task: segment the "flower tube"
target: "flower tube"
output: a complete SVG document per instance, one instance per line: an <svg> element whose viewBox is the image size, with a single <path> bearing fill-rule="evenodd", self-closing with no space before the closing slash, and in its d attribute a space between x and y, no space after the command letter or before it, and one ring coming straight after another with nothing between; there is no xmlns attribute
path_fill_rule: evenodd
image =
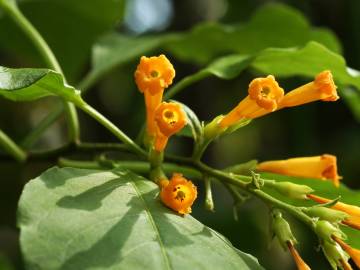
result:
<svg viewBox="0 0 360 270"><path fill-rule="evenodd" d="M314 81L299 87L293 90L286 94L279 104L279 108L298 106L307 103L313 102L318 100L327 101L335 101L339 99L339 97L336 90L336 86L333 80L332 73L327 70L322 72L317 75Z"/></svg>
<svg viewBox="0 0 360 270"><path fill-rule="evenodd" d="M269 172L291 176L300 177L321 179L322 180L331 180L337 188L339 185L339 180L342 178L338 175L337 168L337 160L335 156L326 154L320 156L304 157L292 158L284 160L278 160L262 162L257 165L257 169L260 171Z"/></svg>

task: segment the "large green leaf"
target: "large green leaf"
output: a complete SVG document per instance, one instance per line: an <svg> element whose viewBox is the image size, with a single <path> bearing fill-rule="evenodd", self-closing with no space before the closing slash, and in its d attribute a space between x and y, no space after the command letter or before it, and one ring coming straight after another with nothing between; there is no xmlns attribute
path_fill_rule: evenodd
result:
<svg viewBox="0 0 360 270"><path fill-rule="evenodd" d="M183 60L192 62L207 63L217 56L229 53L252 54L268 47L286 47L303 45L310 40L315 40L323 44L335 52L341 52L341 48L336 38L332 33L325 29L311 28L305 17L292 8L279 4L264 5L257 11L249 22L243 25L232 26L215 23L207 23L196 26L192 31L180 33L161 35L150 37L127 37L117 34L111 34L106 36L97 43L94 47L92 56L93 62L93 69L90 74L98 74L104 73L113 67L145 54L156 49L164 50Z"/></svg>
<svg viewBox="0 0 360 270"><path fill-rule="evenodd" d="M15 101L29 101L38 99L45 96L54 95L60 96L69 101L77 102L81 100L80 92L65 83L61 74L48 69L32 69L28 68L20 69L13 69L0 66L0 94L6 98Z"/></svg>
<svg viewBox="0 0 360 270"><path fill-rule="evenodd" d="M91 47L98 37L111 29L122 19L124 11L124 0L49 0L25 0L19 2L20 8L39 31L47 41L57 57L69 81L73 81L81 72L90 54ZM0 44L1 49L12 52L16 56L32 60L32 66L37 66L42 65L41 59L36 50L17 26L1 13L0 16L0 30L2 37Z"/></svg>
<svg viewBox="0 0 360 270"><path fill-rule="evenodd" d="M183 217L164 207L157 197L158 189L155 184L130 172L121 170L111 172L68 168L61 169L52 168L26 185L19 203L19 224L21 231L20 241L25 260L29 269L124 269L263 269L254 258L235 249L225 238L188 215Z"/></svg>
<svg viewBox="0 0 360 270"><path fill-rule="evenodd" d="M341 184L339 188L335 187L332 182L328 181L324 181L316 179L312 179L292 177L281 175L267 173L263 173L262 176L267 179L274 179L278 181L288 181L293 183L306 185L310 187L314 190L314 194L320 196L327 198L335 199L341 195L341 202L358 206L360 206L360 191L353 190L349 189L345 184ZM351 228L346 226L341 226L341 228L348 236L347 242L356 248L360 249L360 231ZM270 190L271 189L265 189L269 192L274 196L282 200L289 203L300 206L307 206L314 205L313 201L292 200L288 198Z"/></svg>
<svg viewBox="0 0 360 270"><path fill-rule="evenodd" d="M348 72L345 61L343 57L330 51L324 46L316 42L309 42L306 46L299 48L290 48L284 49L272 48L266 49L257 55L255 59L251 64L252 67L264 73L270 73L281 77L299 75L313 77L318 73L326 69L331 70L336 80L343 85L352 85L360 89L360 75Z"/></svg>
<svg viewBox="0 0 360 270"><path fill-rule="evenodd" d="M187 61L195 61L201 63L207 63L216 56L226 53L231 53L252 54L269 47L289 47L303 45L310 40L315 40L322 43L335 52L341 52L340 46L336 38L331 32L324 29L311 28L307 20L301 13L294 9L284 5L278 4L273 4L269 5L265 5L258 9L249 22L243 25L233 26L220 25L212 23L197 26L192 32L185 34L182 39L171 41L166 44L166 48L177 57Z"/></svg>

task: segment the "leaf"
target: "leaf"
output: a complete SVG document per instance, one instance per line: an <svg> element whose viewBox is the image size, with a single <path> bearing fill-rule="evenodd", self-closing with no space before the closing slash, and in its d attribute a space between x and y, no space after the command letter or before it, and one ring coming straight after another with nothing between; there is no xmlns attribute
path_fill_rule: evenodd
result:
<svg viewBox="0 0 360 270"><path fill-rule="evenodd" d="M219 78L228 80L236 77L245 69L246 69L251 62L252 61L252 57L245 55L229 55L217 59L211 63L205 68L200 71L203 73L205 73L213 75Z"/></svg>
<svg viewBox="0 0 360 270"><path fill-rule="evenodd" d="M306 46L299 48L275 49L270 48L263 51L258 55L251 65L254 68L266 74L270 73L281 77L300 75L302 76L313 77L320 72L326 69L331 70L336 80L343 85L352 85L360 89L360 76L350 74L346 66L346 63L343 57L334 53L322 45L316 42L309 42Z"/></svg>
<svg viewBox="0 0 360 270"><path fill-rule="evenodd" d="M15 101L30 101L51 95L56 95L62 97L68 101L76 102L81 101L80 92L65 83L61 74L48 69L32 69L28 68L18 69L13 69L0 66L0 94L6 98Z"/></svg>
<svg viewBox="0 0 360 270"><path fill-rule="evenodd" d="M220 55L235 53L243 55L250 55L269 47L286 47L303 45L310 40L315 40L323 44L335 52L341 52L341 47L335 36L329 30L317 28L311 28L305 17L293 8L278 4L270 4L262 7L256 12L248 23L233 26L215 23L207 23L198 25L189 32L177 33L147 37L128 37L115 33L106 36L95 45L92 52L93 66L92 74L100 74L104 73L112 68L156 49L168 52L181 60L203 64L208 63ZM229 70L220 72L217 68L217 64L224 66L222 62L214 62L208 71L228 79L233 78L242 68L238 61L241 56L237 55L222 59L221 61L227 61ZM234 65L230 68L231 61L235 61ZM234 67L235 73L231 72ZM237 73L235 68L240 69Z"/></svg>
<svg viewBox="0 0 360 270"><path fill-rule="evenodd" d="M360 206L360 191L356 190L351 190L344 184L342 182L339 188L334 187L333 182L316 179L312 179L292 177L281 175L266 173L262 173L261 176L266 179L274 179L278 181L287 181L298 184L306 185L310 187L315 191L313 194L327 198L334 199L341 195L340 201L349 204ZM360 250L360 231L351 228L346 226L341 226L341 228L348 236L347 243ZM280 199L291 204L301 206L306 206L315 205L312 201L292 200L273 191L266 189L271 194L275 197Z"/></svg>
<svg viewBox="0 0 360 270"><path fill-rule="evenodd" d="M120 170L115 172L66 168L62 169L52 168L26 185L19 203L19 218L18 223L21 230L20 241L26 264L29 269L87 269L91 268L102 269L263 269L254 258L236 250L227 240L189 215L183 217L176 214L162 205L157 197L158 189L155 184L128 171Z"/></svg>
<svg viewBox="0 0 360 270"><path fill-rule="evenodd" d="M111 70L112 68L127 62L135 58L145 54L150 51L159 46L162 41L167 38L164 36L155 37L157 36L149 37L145 37L133 38L120 35L108 34L100 39L99 42L94 45L92 53L92 66L93 68L91 72L96 73L102 73Z"/></svg>
<svg viewBox="0 0 360 270"><path fill-rule="evenodd" d="M215 57L225 53L229 53L252 54L269 47L290 47L303 45L307 42L314 39L323 44L335 52L340 53L341 51L340 45L336 38L330 31L317 28L311 28L306 18L298 11L290 7L280 4L270 4L263 6L257 10L248 23L243 25L229 26L212 23L207 23L196 27L189 33L184 35L182 39L171 41L166 44L166 48L177 57L185 61L195 62L203 64L207 63Z"/></svg>
<svg viewBox="0 0 360 270"><path fill-rule="evenodd" d="M19 7L23 12L39 31L47 42L57 57L63 69L68 80L72 82L81 74L90 54L91 47L96 40L102 35L113 28L123 17L125 0L49 0L28 0L26 1L19 1ZM0 15L0 32L7 38L3 38L0 43L1 50L12 53L21 59L24 58L32 61L31 66L45 66L41 61L41 57L35 48L28 39L14 23L8 17Z"/></svg>

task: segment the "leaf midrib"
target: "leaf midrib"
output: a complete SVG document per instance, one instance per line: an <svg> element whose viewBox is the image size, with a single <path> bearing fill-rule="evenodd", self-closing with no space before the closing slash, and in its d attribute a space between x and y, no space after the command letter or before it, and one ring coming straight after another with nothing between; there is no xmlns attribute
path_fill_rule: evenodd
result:
<svg viewBox="0 0 360 270"><path fill-rule="evenodd" d="M145 200L142 195L142 194L136 185L136 183L131 181L132 182L129 182L133 188L135 190L136 194L141 201L144 206L144 209L147 217L152 227L155 232L158 244L159 244L164 261L167 268L168 269L172 269L168 255L166 251L166 249L163 242L161 238L160 232L153 218L150 210Z"/></svg>

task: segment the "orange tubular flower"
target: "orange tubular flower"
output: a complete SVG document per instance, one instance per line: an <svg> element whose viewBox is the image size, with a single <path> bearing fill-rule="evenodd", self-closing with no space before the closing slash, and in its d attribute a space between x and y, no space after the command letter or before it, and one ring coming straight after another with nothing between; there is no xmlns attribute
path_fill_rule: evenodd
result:
<svg viewBox="0 0 360 270"><path fill-rule="evenodd" d="M279 160L263 162L257 165L257 170L262 171L270 172L292 176L299 177L315 178L323 180L331 180L337 188L339 185L339 181L341 178L337 173L337 169L336 156L325 154L320 156L306 157L293 158L284 160Z"/></svg>
<svg viewBox="0 0 360 270"><path fill-rule="evenodd" d="M220 121L220 126L224 128L235 124L241 120L245 118L251 119L259 117L274 111L278 108L278 104L284 95L284 91L278 84L273 76L271 74L265 78L256 78L249 84L248 95L231 111Z"/></svg>
<svg viewBox="0 0 360 270"><path fill-rule="evenodd" d="M155 151L162 152L165 148L169 137L173 135L182 129L186 124L186 116L180 105L176 103L170 103L162 102L158 107L155 112L155 120L157 128L155 139Z"/></svg>
<svg viewBox="0 0 360 270"><path fill-rule="evenodd" d="M331 208L347 213L350 217L349 217L342 221L342 223L356 229L360 230L360 207L343 203L339 202L338 202L333 206ZM312 200L319 203L326 203L332 201L329 199L325 198L311 194L308 194L307 197Z"/></svg>
<svg viewBox="0 0 360 270"><path fill-rule="evenodd" d="M182 174L174 173L171 179L167 182L163 181L161 187L160 197L163 203L168 207L181 214L186 214L191 213L191 207L197 197L197 189L195 185L190 181L183 177Z"/></svg>
<svg viewBox="0 0 360 270"><path fill-rule="evenodd" d="M360 250L352 248L351 246L347 244L339 238L334 236L333 235L333 239L342 247L342 249L346 251L358 268L360 269Z"/></svg>
<svg viewBox="0 0 360 270"><path fill-rule="evenodd" d="M315 101L319 100L326 101L335 101L339 99L339 97L336 90L336 86L333 80L331 72L327 70L322 72L317 75L314 81L299 87L293 90L286 94L279 104L279 108L290 107L296 106Z"/></svg>
<svg viewBox="0 0 360 270"><path fill-rule="evenodd" d="M297 269L300 270L311 270L311 268L306 264L297 251L291 241L287 241L287 244L288 248L292 255L297 266Z"/></svg>
<svg viewBox="0 0 360 270"><path fill-rule="evenodd" d="M135 81L140 92L144 93L147 115L147 127L148 133L152 136L154 136L156 132L156 127L154 121L154 114L155 110L162 100L163 93L165 88L172 84L172 81L175 76L175 71L172 65L165 55L163 54L157 57L149 57L142 56L135 72Z"/></svg>

